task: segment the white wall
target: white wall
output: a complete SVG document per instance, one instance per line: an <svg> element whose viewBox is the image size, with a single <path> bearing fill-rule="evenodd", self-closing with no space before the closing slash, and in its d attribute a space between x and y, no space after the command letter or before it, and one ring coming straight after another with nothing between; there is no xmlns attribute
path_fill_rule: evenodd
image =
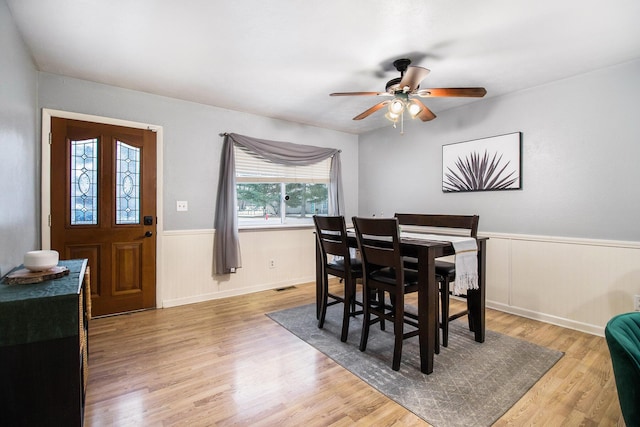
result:
<svg viewBox="0 0 640 427"><path fill-rule="evenodd" d="M509 95L481 100L464 107L442 112L430 123L406 123L404 136L391 127L360 136L360 215L414 212L480 214L479 234L489 237L487 301L489 305L504 310L590 332L601 333L606 321L615 314L632 310L632 296L640 293L640 126L637 103L640 98L640 61L634 61ZM511 191L442 194L442 145L512 132L523 132L523 189Z"/></svg>
<svg viewBox="0 0 640 427"><path fill-rule="evenodd" d="M67 111L162 126L164 137L163 168L164 180L162 212L165 230L179 230L212 229L219 174L219 163L223 140L219 133L232 132L260 138L341 149L346 210L350 216L358 212L358 151L357 136L349 134L209 106L71 78L47 73L39 73L38 99L40 108ZM176 212L176 203L179 199L188 201L189 212Z"/></svg>
<svg viewBox="0 0 640 427"><path fill-rule="evenodd" d="M360 137L360 214L369 214L382 211L391 216L395 210L458 213L472 212L480 215L479 230L484 231L619 240L640 241L640 228L637 224L640 213L640 123L637 104L640 97L640 60L635 61L509 95L477 101L466 107L439 113L437 119L425 123L408 121L404 136L390 127ZM441 192L442 145L519 131L523 133L523 188L519 191L487 192L447 194Z"/></svg>
<svg viewBox="0 0 640 427"><path fill-rule="evenodd" d="M36 139L37 131L37 72L29 54L14 24L5 1L0 0L0 175L0 277L22 262L24 253L38 248L39 242L39 158Z"/></svg>
<svg viewBox="0 0 640 427"><path fill-rule="evenodd" d="M241 230L240 237L243 266L235 275L213 276L213 225L219 173L219 163L223 140L218 133L231 132L262 138L341 149L346 215L350 217L358 213L358 151L357 136L218 108L94 83L47 73L39 73L39 107L55 110L74 112L96 116L162 126L162 201L159 223L158 288L158 306L163 307L281 287L312 280L315 272L312 227L281 230ZM187 200L189 205L189 212L176 212L176 200ZM270 258L276 261L276 268L268 268Z"/></svg>

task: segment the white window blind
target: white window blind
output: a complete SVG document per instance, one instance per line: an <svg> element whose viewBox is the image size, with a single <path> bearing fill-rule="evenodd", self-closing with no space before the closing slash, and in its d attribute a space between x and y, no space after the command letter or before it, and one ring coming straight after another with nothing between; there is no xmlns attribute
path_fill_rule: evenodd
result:
<svg viewBox="0 0 640 427"><path fill-rule="evenodd" d="M249 151L238 145L234 145L236 176L237 183L248 182L254 183L267 182L304 183L329 183L330 179L330 171L331 157L320 162L306 166L291 166L274 163L267 160Z"/></svg>

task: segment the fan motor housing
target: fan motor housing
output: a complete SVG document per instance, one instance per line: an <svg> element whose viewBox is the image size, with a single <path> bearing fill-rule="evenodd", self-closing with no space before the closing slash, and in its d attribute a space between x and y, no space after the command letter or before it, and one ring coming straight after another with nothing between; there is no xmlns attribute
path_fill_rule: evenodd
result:
<svg viewBox="0 0 640 427"><path fill-rule="evenodd" d="M399 89L399 83L400 83L402 79L400 78L395 78L388 81L385 88L387 92L394 93L395 93L395 91Z"/></svg>

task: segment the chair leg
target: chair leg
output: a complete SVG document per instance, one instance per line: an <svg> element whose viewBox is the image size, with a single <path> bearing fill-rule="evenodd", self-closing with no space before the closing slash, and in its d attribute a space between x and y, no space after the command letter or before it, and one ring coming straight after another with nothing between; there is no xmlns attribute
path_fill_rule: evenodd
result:
<svg viewBox="0 0 640 427"><path fill-rule="evenodd" d="M355 288L353 280L349 278L344 278L344 292L343 315L341 337L341 342L346 342L348 337L348 332L351 313L356 310L351 308L355 306Z"/></svg>
<svg viewBox="0 0 640 427"><path fill-rule="evenodd" d="M326 315L328 300L328 276L324 273L322 280L322 285L320 295L320 313L318 323L318 328L322 329L323 328Z"/></svg>
<svg viewBox="0 0 640 427"><path fill-rule="evenodd" d="M356 297L356 293L358 281L357 279L353 279L352 282L353 282L352 286L353 290L353 298L351 302L351 303L352 312L355 312L357 310L357 306L356 302L357 298Z"/></svg>
<svg viewBox="0 0 640 427"><path fill-rule="evenodd" d="M442 312L441 316L442 338L442 344L444 347L448 347L448 341L449 319L449 285L450 283L448 278L445 278L442 284L443 288L441 291L441 300Z"/></svg>
<svg viewBox="0 0 640 427"><path fill-rule="evenodd" d="M385 308L385 294L383 290L379 290L378 289L377 294L379 309L384 312ZM380 318L380 329L385 332L385 320L384 318Z"/></svg>
<svg viewBox="0 0 640 427"><path fill-rule="evenodd" d="M363 300L363 324L361 338L359 347L360 351L365 352L367 344L371 317L370 308L372 302L370 297L371 293L368 288L365 287L363 291L363 296L367 295L367 298Z"/></svg>
<svg viewBox="0 0 640 427"><path fill-rule="evenodd" d="M441 310L441 304L440 301L437 305L436 310L437 310L436 315L437 319L434 338L434 351L435 355L440 354L440 338L441 320L440 316ZM442 283L440 282L439 281L438 286L439 286L438 291L441 292L442 287L441 289Z"/></svg>

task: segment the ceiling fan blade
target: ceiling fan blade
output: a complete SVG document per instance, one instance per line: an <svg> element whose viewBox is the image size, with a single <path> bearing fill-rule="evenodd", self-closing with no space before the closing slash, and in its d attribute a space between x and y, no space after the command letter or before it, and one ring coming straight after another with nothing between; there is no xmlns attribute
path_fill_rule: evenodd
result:
<svg viewBox="0 0 640 427"><path fill-rule="evenodd" d="M373 113L379 110L390 103L391 102L387 100L379 103L353 118L353 120L359 120L363 119L367 117Z"/></svg>
<svg viewBox="0 0 640 427"><path fill-rule="evenodd" d="M331 93L330 96L381 96L390 95L389 93L385 92L339 92L337 93Z"/></svg>
<svg viewBox="0 0 640 427"><path fill-rule="evenodd" d="M399 84L399 89L404 89L402 88L409 87L408 92L414 91L419 85L422 80L429 74L430 70L422 67L414 66L409 66L403 76Z"/></svg>
<svg viewBox="0 0 640 427"><path fill-rule="evenodd" d="M416 117L420 118L423 121L428 121L432 120L436 118L436 115L427 107L420 101L417 99L413 98L411 102L412 102L420 106L421 110L417 115Z"/></svg>
<svg viewBox="0 0 640 427"><path fill-rule="evenodd" d="M481 87L472 87L468 88L435 88L423 89L419 90L416 94L421 97L483 97L486 93L486 89Z"/></svg>

